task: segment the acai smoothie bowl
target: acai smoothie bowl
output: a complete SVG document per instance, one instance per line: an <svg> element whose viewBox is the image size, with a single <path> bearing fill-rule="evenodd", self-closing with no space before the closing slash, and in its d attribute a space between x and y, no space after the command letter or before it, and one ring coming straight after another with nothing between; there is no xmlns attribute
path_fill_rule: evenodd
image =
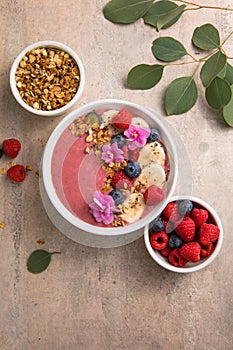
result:
<svg viewBox="0 0 233 350"><path fill-rule="evenodd" d="M40 184L42 199L46 210L51 220L60 231L70 238L79 243L96 247L114 247L129 243L143 235L143 228L164 209L175 189L177 178L177 154L171 135L160 118L148 109L127 101L117 100L101 100L92 102L80 107L69 114L60 122L51 135L46 145L41 164L42 174Z"/></svg>

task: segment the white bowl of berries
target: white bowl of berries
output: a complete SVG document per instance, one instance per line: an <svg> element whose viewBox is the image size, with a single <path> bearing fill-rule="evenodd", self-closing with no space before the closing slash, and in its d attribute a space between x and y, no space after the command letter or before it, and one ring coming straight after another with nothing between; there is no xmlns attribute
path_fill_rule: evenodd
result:
<svg viewBox="0 0 233 350"><path fill-rule="evenodd" d="M145 227L144 234L145 245L152 258L161 266L173 272L184 273L194 272L202 269L209 265L215 259L219 253L223 242L223 227L220 218L214 209L207 203L201 199L191 196L180 196L172 197L170 201L158 217Z"/></svg>
<svg viewBox="0 0 233 350"><path fill-rule="evenodd" d="M145 225L152 221L162 211L173 194L176 184L178 170L176 148L173 142L172 136L163 122L156 114L139 105L126 101L109 99L91 102L73 111L60 122L51 135L46 145L41 164L42 173L41 182L41 193L43 202L50 219L61 232L78 243L96 247L113 247L127 244L143 235Z"/></svg>

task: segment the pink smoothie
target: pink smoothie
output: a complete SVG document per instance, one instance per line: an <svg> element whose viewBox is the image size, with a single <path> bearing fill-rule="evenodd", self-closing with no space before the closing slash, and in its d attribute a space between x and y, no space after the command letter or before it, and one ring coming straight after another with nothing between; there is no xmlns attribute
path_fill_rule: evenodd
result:
<svg viewBox="0 0 233 350"><path fill-rule="evenodd" d="M88 205L93 202L93 194L96 190L100 190L102 187L106 178L107 174L102 166L103 162L94 153L92 149L89 154L85 153L84 151L87 146L86 140L87 134L83 134L81 137L73 136L68 126L62 133L55 146L52 158L51 172L53 184L56 192L61 202L73 215L90 224L101 227L112 227L112 225L106 225L102 223L98 223L92 215ZM144 211L143 216L147 215L153 208L151 207L146 207ZM169 162L168 164L167 158L165 163L167 175L168 174Z"/></svg>

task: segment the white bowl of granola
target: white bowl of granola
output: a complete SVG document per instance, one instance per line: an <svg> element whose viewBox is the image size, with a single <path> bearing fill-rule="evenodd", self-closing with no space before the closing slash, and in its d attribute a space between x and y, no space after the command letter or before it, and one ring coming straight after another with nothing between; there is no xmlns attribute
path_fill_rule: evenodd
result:
<svg viewBox="0 0 233 350"><path fill-rule="evenodd" d="M172 136L163 122L156 114L139 105L127 101L108 99L89 103L73 111L60 122L51 135L46 145L42 159L41 166L42 174L40 184L42 200L49 217L56 227L68 237L81 244L96 247L114 247L128 244L143 235L143 228L161 212L173 193L177 180L177 155Z"/></svg>
<svg viewBox="0 0 233 350"><path fill-rule="evenodd" d="M78 55L69 47L62 43L48 40L34 43L25 48L15 59L11 67L10 74L10 85L12 93L19 104L28 111L34 114L42 116L57 116L65 113L78 101L82 94L85 82L85 74L82 62Z"/></svg>

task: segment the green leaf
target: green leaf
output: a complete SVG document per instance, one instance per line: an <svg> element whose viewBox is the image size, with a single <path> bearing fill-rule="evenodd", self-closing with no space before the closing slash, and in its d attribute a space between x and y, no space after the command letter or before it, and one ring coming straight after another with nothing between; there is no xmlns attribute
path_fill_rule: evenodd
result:
<svg viewBox="0 0 233 350"><path fill-rule="evenodd" d="M135 21L144 16L144 14L148 11L151 6L153 2L153 0L113 0L109 2L108 2L106 6L104 7L103 12L105 18L112 22L116 23L120 23L127 24L135 22Z"/></svg>
<svg viewBox="0 0 233 350"><path fill-rule="evenodd" d="M233 84L233 68L228 62L226 65L225 79L229 82L230 86L231 85Z"/></svg>
<svg viewBox="0 0 233 350"><path fill-rule="evenodd" d="M153 87L161 80L164 68L164 66L155 64L156 65L150 65L142 64L132 68L128 74L127 81L128 86L133 89L139 89L143 90L152 88Z"/></svg>
<svg viewBox="0 0 233 350"><path fill-rule="evenodd" d="M223 107L223 116L225 121L229 126L233 127L233 84L231 87L231 91L232 95L230 100L228 104Z"/></svg>
<svg viewBox="0 0 233 350"><path fill-rule="evenodd" d="M225 78L226 73L226 69L227 65L225 65L223 69L219 72L217 76L223 79Z"/></svg>
<svg viewBox="0 0 233 350"><path fill-rule="evenodd" d="M162 61L169 62L174 61L186 55L187 54L186 50L182 44L178 41L175 39L171 37L161 37L159 38L154 40L152 44L152 50L153 54L157 59Z"/></svg>
<svg viewBox="0 0 233 350"><path fill-rule="evenodd" d="M143 18L145 24L148 24L156 28L157 28L157 23L159 19L170 12L178 7L174 2L165 0L166 1L159 1L155 2L144 16ZM163 26L163 30L171 26L178 21L178 20L182 14L181 12L180 14L175 17L169 22Z"/></svg>
<svg viewBox="0 0 233 350"><path fill-rule="evenodd" d="M176 114L181 114L186 112L192 108L196 102L197 98L197 87L195 82L192 76L187 76L189 77L184 77L178 78L171 82L166 92L165 99L165 107L167 115Z"/></svg>
<svg viewBox="0 0 233 350"><path fill-rule="evenodd" d="M232 95L231 90L231 88L228 82L223 79L219 78L221 77L216 77L206 89L206 91L205 96L208 103L211 107L215 109L219 109L228 104L230 100Z"/></svg>
<svg viewBox="0 0 233 350"><path fill-rule="evenodd" d="M33 273L39 273L43 271L49 266L51 258L51 253L48 252L44 250L34 250L36 251L32 252L28 259L27 264L28 271L32 272Z"/></svg>
<svg viewBox="0 0 233 350"><path fill-rule="evenodd" d="M221 71L224 67L226 63L226 56L220 51L218 51L210 57L203 65L201 70L200 75L202 83L205 87L208 87L213 80Z"/></svg>
<svg viewBox="0 0 233 350"><path fill-rule="evenodd" d="M157 29L158 31L163 28L164 28L170 24L170 22L174 21L176 22L180 17L183 13L186 6L187 5L181 5L173 10L169 11L170 12L166 14L159 18L157 22Z"/></svg>
<svg viewBox="0 0 233 350"><path fill-rule="evenodd" d="M220 38L218 30L211 24L206 24L199 27L197 27L194 31L192 38L192 41L195 46L200 49L205 50L209 50L220 47Z"/></svg>

